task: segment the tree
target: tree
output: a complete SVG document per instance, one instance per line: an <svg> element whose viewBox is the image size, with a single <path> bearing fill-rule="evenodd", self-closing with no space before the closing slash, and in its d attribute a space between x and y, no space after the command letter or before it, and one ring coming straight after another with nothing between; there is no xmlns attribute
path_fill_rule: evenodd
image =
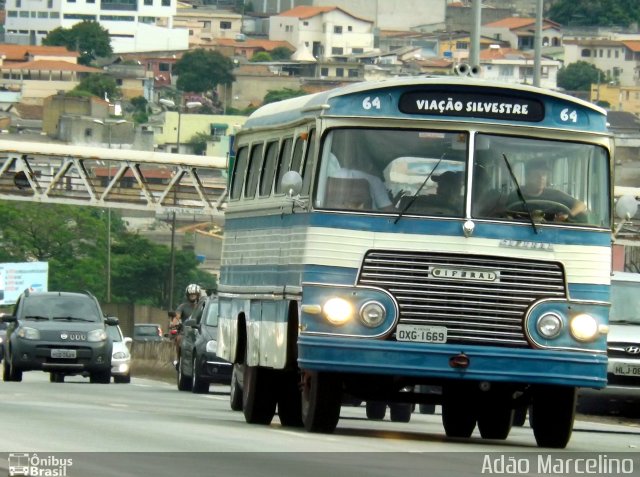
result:
<svg viewBox="0 0 640 477"><path fill-rule="evenodd" d="M197 133L189 139L188 143L193 150L194 154L199 155L204 155L207 147L207 142L212 138L209 134L202 132Z"/></svg>
<svg viewBox="0 0 640 477"><path fill-rule="evenodd" d="M89 65L95 58L108 56L113 53L108 30L104 29L98 22L85 20L74 25L69 29L59 27L51 31L42 41L42 45L53 46L64 46L71 51L77 51L79 54L78 63L85 65Z"/></svg>
<svg viewBox="0 0 640 477"><path fill-rule="evenodd" d="M122 96L114 78L105 74L92 74L83 78L77 86L71 91L83 91L102 98L106 96L110 98L118 97Z"/></svg>
<svg viewBox="0 0 640 477"><path fill-rule="evenodd" d="M277 47L271 51L271 57L274 61L277 60L290 60L292 53L293 55L293 51L288 48L284 47Z"/></svg>
<svg viewBox="0 0 640 477"><path fill-rule="evenodd" d="M283 100L308 94L308 93L300 89L296 90L289 88L284 88L280 90L269 90L265 96L262 104L266 104Z"/></svg>
<svg viewBox="0 0 640 477"><path fill-rule="evenodd" d="M272 61L272 57L271 56L268 52L264 51L259 51L261 52L257 52L251 57L250 62L267 62Z"/></svg>
<svg viewBox="0 0 640 477"><path fill-rule="evenodd" d="M569 64L558 72L557 79L558 86L566 90L573 91L589 91L592 84L606 81L606 75L592 64L582 61L577 62Z"/></svg>
<svg viewBox="0 0 640 477"><path fill-rule="evenodd" d="M105 210L101 208L0 201L0 262L23 262L29 260L47 261L49 265L49 289L64 291L89 290L103 302L106 297L107 215ZM139 235L128 233L116 211L111 213L111 257L112 301L164 306L168 301L170 251L168 247L152 243ZM216 288L215 277L197 269L197 262L192 252L177 250L175 256L176 284L196 282L207 288ZM181 285L176 285L174 301L179 301L182 297Z"/></svg>
<svg viewBox="0 0 640 477"><path fill-rule="evenodd" d="M203 93L215 90L218 84L231 84L235 79L232 73L233 67L233 62L228 58L216 51L212 51L201 49L186 52L175 64L173 70L179 77L176 84L179 90L184 91Z"/></svg>
<svg viewBox="0 0 640 477"><path fill-rule="evenodd" d="M610 26L615 25L628 26L634 22L640 22L640 3L636 0L556 0L549 10L548 17L554 21L568 26L575 25L579 25L584 26L589 25Z"/></svg>

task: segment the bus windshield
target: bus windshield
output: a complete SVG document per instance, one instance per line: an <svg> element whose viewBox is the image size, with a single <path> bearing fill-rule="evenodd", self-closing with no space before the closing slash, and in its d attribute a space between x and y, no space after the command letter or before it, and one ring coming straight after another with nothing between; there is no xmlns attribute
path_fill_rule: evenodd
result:
<svg viewBox="0 0 640 477"><path fill-rule="evenodd" d="M467 156L472 133L463 131L371 129L333 129L325 136L315 203L315 207L351 211L392 211L412 215L443 216L461 218L467 215ZM491 135L478 133L473 136L472 162L473 168L469 216L474 218L542 223L558 223L609 227L608 183L608 155L603 147L582 143L510 136Z"/></svg>

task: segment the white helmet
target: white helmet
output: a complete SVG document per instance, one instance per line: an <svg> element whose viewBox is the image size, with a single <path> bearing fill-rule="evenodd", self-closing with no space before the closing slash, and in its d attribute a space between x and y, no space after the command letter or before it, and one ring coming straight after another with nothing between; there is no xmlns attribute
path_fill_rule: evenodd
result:
<svg viewBox="0 0 640 477"><path fill-rule="evenodd" d="M201 287L199 285L195 284L189 284L186 288L185 293L187 296L193 294L195 294L199 296L201 291Z"/></svg>

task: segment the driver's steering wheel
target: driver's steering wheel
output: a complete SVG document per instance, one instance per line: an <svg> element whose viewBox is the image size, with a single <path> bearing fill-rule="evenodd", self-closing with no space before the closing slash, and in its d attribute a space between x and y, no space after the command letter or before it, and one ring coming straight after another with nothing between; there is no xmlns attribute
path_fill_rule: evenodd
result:
<svg viewBox="0 0 640 477"><path fill-rule="evenodd" d="M527 200L526 203L531 214L535 216L535 212L540 211L547 221L553 221L556 214L566 215L567 217L571 217L571 210L565 205L556 201L540 199L534 199L532 200ZM527 213L524 203L520 201L516 202L512 202L506 206L506 213L518 217L522 216Z"/></svg>

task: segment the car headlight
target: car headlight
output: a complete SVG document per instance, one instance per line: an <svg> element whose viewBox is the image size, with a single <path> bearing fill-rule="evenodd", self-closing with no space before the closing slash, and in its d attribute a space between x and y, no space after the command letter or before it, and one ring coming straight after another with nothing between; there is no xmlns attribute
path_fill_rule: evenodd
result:
<svg viewBox="0 0 640 477"><path fill-rule="evenodd" d="M544 313L537 321L536 326L539 333L544 337L550 339L556 338L561 332L563 323L561 317L554 313Z"/></svg>
<svg viewBox="0 0 640 477"><path fill-rule="evenodd" d="M328 321L335 325L342 325L352 318L353 314L353 307L351 303L341 298L331 298L324 304L323 311L325 316Z"/></svg>
<svg viewBox="0 0 640 477"><path fill-rule="evenodd" d="M40 338L40 333L37 329L29 327L23 327L19 329L18 333L17 333L20 338L31 340L39 340Z"/></svg>
<svg viewBox="0 0 640 477"><path fill-rule="evenodd" d="M125 352L121 351L113 353L113 359L125 359L129 358L129 354Z"/></svg>
<svg viewBox="0 0 640 477"><path fill-rule="evenodd" d="M598 323L595 318L585 313L581 313L572 318L570 322L570 327L571 333L576 340L585 342L588 341L592 341L597 335L599 331Z"/></svg>
<svg viewBox="0 0 640 477"><path fill-rule="evenodd" d="M105 330L103 329L97 329L90 331L87 335L87 341L92 342L96 342L105 341L107 338L107 334Z"/></svg>
<svg viewBox="0 0 640 477"><path fill-rule="evenodd" d="M215 340L209 340L206 344L205 350L209 353L217 353L217 341Z"/></svg>
<svg viewBox="0 0 640 477"><path fill-rule="evenodd" d="M384 320L386 316L386 311L383 305L376 301L371 301L366 303L361 307L360 312L360 319L364 325L372 328L380 325Z"/></svg>

